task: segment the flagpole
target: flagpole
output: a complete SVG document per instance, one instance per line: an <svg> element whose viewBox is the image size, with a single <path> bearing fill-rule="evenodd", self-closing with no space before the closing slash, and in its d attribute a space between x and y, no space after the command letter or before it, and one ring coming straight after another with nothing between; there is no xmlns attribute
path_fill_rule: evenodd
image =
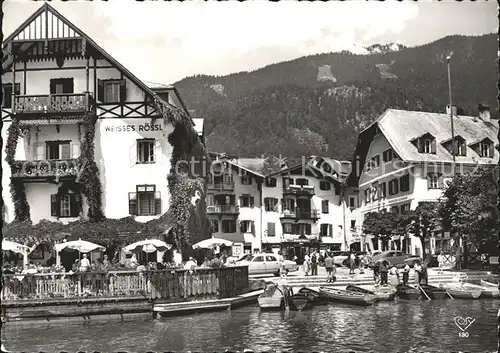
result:
<svg viewBox="0 0 500 353"><path fill-rule="evenodd" d="M451 72L450 65L451 57L452 53L446 57L447 63L448 80L449 100L449 104L451 128L452 145L452 149L453 167L455 167L455 160L456 146L454 132L453 110L452 100L451 79Z"/></svg>

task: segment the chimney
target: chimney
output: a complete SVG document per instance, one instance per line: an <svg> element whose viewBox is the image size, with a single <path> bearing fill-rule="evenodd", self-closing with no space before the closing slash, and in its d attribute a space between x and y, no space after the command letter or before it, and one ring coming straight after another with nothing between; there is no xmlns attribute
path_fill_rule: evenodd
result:
<svg viewBox="0 0 500 353"><path fill-rule="evenodd" d="M479 118L485 122L491 122L490 113L490 107L486 105L480 104L478 106L479 114Z"/></svg>
<svg viewBox="0 0 500 353"><path fill-rule="evenodd" d="M456 105L452 105L452 110L454 118L455 117L457 117L457 109ZM450 107L449 103L446 107L446 113L449 117L450 113Z"/></svg>

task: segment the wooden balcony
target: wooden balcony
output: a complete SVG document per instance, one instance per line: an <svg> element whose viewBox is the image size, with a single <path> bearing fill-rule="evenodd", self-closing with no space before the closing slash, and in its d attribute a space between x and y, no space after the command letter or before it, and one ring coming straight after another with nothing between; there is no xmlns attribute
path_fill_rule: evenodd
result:
<svg viewBox="0 0 500 353"><path fill-rule="evenodd" d="M36 178L57 177L55 178L64 177L77 177L80 170L77 159L65 159L63 160L50 160L28 161L21 161L19 160L15 161L12 170L11 178Z"/></svg>
<svg viewBox="0 0 500 353"><path fill-rule="evenodd" d="M281 219L285 219L304 220L311 220L315 221L319 219L320 219L320 212L317 210L304 211L298 210L294 210L296 211L287 211L283 212L280 216Z"/></svg>
<svg viewBox="0 0 500 353"><path fill-rule="evenodd" d="M207 187L209 191L230 191L230 192L234 191L235 186L234 182L230 182L216 183L212 182L207 184Z"/></svg>
<svg viewBox="0 0 500 353"><path fill-rule="evenodd" d="M311 197L315 195L315 191L314 186L306 186L294 185L290 185L288 186L283 188L283 195L286 196L304 196Z"/></svg>
<svg viewBox="0 0 500 353"><path fill-rule="evenodd" d="M84 93L72 94L31 95L22 95L14 96L14 105L12 111L14 115L28 115L31 117L65 115L81 115L87 112L90 112L93 107L93 99L89 92Z"/></svg>
<svg viewBox="0 0 500 353"><path fill-rule="evenodd" d="M207 208L207 214L222 214L235 215L239 214L239 207L235 205L208 205Z"/></svg>

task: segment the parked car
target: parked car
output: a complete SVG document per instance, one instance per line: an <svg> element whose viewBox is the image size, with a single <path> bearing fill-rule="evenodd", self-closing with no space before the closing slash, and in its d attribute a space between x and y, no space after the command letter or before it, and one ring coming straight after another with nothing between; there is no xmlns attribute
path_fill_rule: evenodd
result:
<svg viewBox="0 0 500 353"><path fill-rule="evenodd" d="M333 254L333 258L335 266L341 266L345 264L346 260L350 259L349 258L350 252L340 251L334 251Z"/></svg>
<svg viewBox="0 0 500 353"><path fill-rule="evenodd" d="M283 261L285 264L285 268L290 272L298 270L298 265L294 261L288 260L282 260L279 255L272 253L260 253L256 254L248 254L244 255L237 260L236 261L236 265L248 266L249 270L249 274L271 274L278 275L281 268L281 262Z"/></svg>
<svg viewBox="0 0 500 353"><path fill-rule="evenodd" d="M395 265L395 266L407 264L412 268L417 262L422 260L421 257L407 254L400 251L392 250L390 251L385 251L372 257L372 266L378 262L387 261L391 265Z"/></svg>

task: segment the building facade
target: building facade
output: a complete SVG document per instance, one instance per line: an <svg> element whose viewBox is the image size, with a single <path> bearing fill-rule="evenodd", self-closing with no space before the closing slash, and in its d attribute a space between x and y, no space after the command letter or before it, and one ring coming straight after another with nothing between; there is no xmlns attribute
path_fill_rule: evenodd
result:
<svg viewBox="0 0 500 353"><path fill-rule="evenodd" d="M316 159L309 159L297 166L266 173L256 160L246 159L242 160L222 158L214 163L208 186L207 211L212 223L213 235L234 242L233 252L238 254L262 250L276 252L280 251L288 257L303 257L306 252L317 250L342 250L349 249L351 244L359 242L357 203L357 195L354 188L346 188L342 180L349 174L350 163L347 163L347 170L337 173L333 169L339 169L334 160ZM318 165L332 162L331 168L326 172Z"/></svg>
<svg viewBox="0 0 500 353"><path fill-rule="evenodd" d="M171 167L172 146L167 139L174 130L173 124L164 120L155 103L158 98L167 106L186 111L181 99L174 87L151 88L114 59L78 28L46 3L3 42L4 56L2 81L4 98L2 105L3 139L9 142L10 126L15 123L20 127L21 135L4 145L4 155L9 155L9 149L15 148L12 162L2 159L3 174L2 178L5 221L12 222L16 215L10 184L24 190L31 220L36 223L42 220L69 222L88 215L89 209L88 200L82 195L82 176L91 165L85 165L86 158L81 158L84 153L91 153L98 169L102 193L102 209L106 218L121 218L133 215L137 221L144 222L160 216L169 209L169 193L167 175Z"/></svg>
<svg viewBox="0 0 500 353"><path fill-rule="evenodd" d="M446 183L456 174L470 172L479 165L498 164L498 121L490 119L489 108L480 105L477 116L454 116L454 135L452 139L449 109L447 114L408 111L389 109L359 135L354 164L357 166L357 172L352 174L349 179L351 185L358 185L360 192L360 218L361 226L366 214L370 212L394 212L401 213L416 209L421 202L437 202L442 195ZM451 244L450 234L442 234L438 237L431 239L425 248L433 253L437 250L449 251ZM422 256L422 244L418 237L411 235L406 239L399 239L403 250L409 253ZM374 242L373 236L367 234L362 237L370 250L379 249L381 245Z"/></svg>

